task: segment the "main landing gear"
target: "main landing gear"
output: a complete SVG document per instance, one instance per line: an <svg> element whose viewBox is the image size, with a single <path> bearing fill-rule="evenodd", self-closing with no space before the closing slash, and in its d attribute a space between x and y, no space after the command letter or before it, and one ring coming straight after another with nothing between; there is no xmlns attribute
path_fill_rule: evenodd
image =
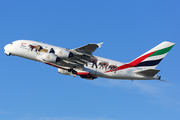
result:
<svg viewBox="0 0 180 120"><path fill-rule="evenodd" d="M77 74L77 71L76 71L72 69L68 69L68 72L71 72L73 74Z"/></svg>

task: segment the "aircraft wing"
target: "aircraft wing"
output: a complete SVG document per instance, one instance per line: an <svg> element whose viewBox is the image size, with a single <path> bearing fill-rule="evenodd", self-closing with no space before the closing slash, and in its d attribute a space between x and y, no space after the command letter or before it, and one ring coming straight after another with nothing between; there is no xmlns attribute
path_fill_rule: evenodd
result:
<svg viewBox="0 0 180 120"><path fill-rule="evenodd" d="M65 67L74 68L77 68L82 69L87 62L91 62L95 59L96 59L92 54L99 46L100 48L103 43L98 43L100 44L88 44L84 46L78 48L72 49L67 49L74 54L74 56L68 59L65 59L55 64Z"/></svg>
<svg viewBox="0 0 180 120"><path fill-rule="evenodd" d="M84 46L74 49L73 50L77 52L85 53L92 54L99 46L100 48L103 43L98 43L100 44L88 44Z"/></svg>

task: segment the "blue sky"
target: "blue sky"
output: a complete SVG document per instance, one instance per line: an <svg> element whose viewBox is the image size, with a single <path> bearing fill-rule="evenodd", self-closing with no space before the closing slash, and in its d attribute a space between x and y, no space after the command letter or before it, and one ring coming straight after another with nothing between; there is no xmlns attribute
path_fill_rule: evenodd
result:
<svg viewBox="0 0 180 120"><path fill-rule="evenodd" d="M0 83L0 120L121 120L119 119L157 120L161 119L166 120L180 120L180 82L179 71L180 33L180 9L179 7L180 1L176 0L152 0L148 1L140 0L129 0L125 1L115 0L75 0L50 0L0 0L0 30L1 64L0 72L1 76ZM89 43L97 43L104 42L102 48L98 48L94 53L95 55L124 62L128 62L142 54L163 41L169 41L177 43L157 68L162 70L159 73L163 79L171 83L156 81L139 81L115 80L99 78L93 81L90 81L76 77L68 76L59 74L56 68L40 63L22 58L16 57L9 57L4 54L4 46L9 43L19 39L25 39L34 40L71 49L76 48Z"/></svg>

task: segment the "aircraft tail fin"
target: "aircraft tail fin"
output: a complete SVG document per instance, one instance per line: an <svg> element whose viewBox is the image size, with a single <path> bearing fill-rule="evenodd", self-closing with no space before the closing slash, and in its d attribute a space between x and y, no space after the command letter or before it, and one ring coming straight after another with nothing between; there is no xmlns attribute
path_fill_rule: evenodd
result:
<svg viewBox="0 0 180 120"><path fill-rule="evenodd" d="M142 55L129 63L127 63L131 66L138 67L145 69L155 69L156 67L167 54L175 44L175 43L165 41L161 43L147 52Z"/></svg>

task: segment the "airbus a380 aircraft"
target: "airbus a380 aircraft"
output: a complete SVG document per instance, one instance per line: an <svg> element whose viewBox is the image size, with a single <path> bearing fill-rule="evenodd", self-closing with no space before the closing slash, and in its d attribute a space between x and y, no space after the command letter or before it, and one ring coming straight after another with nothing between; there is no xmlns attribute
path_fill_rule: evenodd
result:
<svg viewBox="0 0 180 120"><path fill-rule="evenodd" d="M12 44L7 44L4 48L6 55L14 55L25 58L41 62L55 67L58 68L58 72L62 74L76 76L78 75L83 78L87 79L92 80L98 77L108 78L113 79L118 79L141 80L160 80L161 76L157 75L156 75L160 70L155 69L156 67L160 62L166 55L174 45L175 43L165 41L155 47L134 60L128 63L124 63L104 58L92 55L93 52L99 47L101 47L102 43L96 44L89 44L78 48L72 49L68 49L38 42L29 40L18 40L11 43Z"/></svg>

